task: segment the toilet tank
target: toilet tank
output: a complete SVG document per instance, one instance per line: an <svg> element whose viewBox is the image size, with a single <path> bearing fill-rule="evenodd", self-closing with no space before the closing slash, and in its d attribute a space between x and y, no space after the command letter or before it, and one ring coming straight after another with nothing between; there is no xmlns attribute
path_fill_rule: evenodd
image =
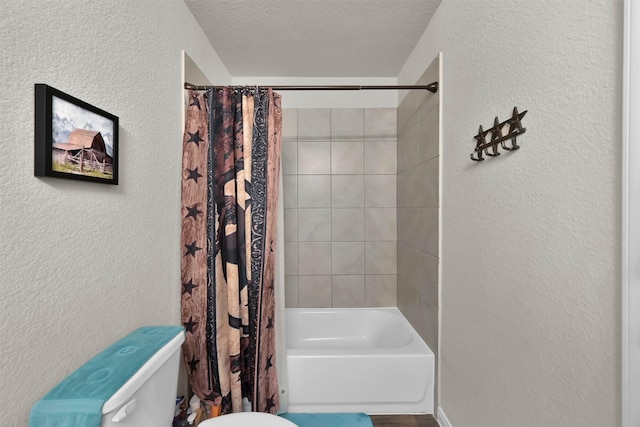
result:
<svg viewBox="0 0 640 427"><path fill-rule="evenodd" d="M110 398L104 404L102 410L102 427L171 427L174 415L179 367L181 354L180 350L184 339L184 333L181 328L175 337L149 358L147 362Z"/></svg>
<svg viewBox="0 0 640 427"><path fill-rule="evenodd" d="M161 326L157 327L143 327L126 336L97 355L56 386L32 407L28 427L171 427L173 418L180 360L180 349L184 339L184 329L177 326Z"/></svg>

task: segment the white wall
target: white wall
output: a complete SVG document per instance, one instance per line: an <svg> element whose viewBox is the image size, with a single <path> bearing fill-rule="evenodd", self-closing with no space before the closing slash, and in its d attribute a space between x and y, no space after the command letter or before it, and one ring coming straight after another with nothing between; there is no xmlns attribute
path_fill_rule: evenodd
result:
<svg viewBox="0 0 640 427"><path fill-rule="evenodd" d="M0 0L0 117L0 343L0 424L26 427L30 406L55 384L104 347L141 325L179 324L180 262L180 207L182 83L182 49L186 51L213 83L230 84L231 78L182 0L122 2L50 1L16 2ZM50 85L119 116L120 120L120 186L112 186L33 176L33 86L36 82Z"/></svg>
<svg viewBox="0 0 640 427"><path fill-rule="evenodd" d="M622 190L623 229L622 234L622 316L622 403L623 409L622 418L624 427L634 427L640 425L640 360L640 342L637 338L640 334L640 261L640 197L640 170L637 166L640 161L640 124L636 119L640 110L640 81L637 76L640 69L640 5L635 1L625 0L625 13L623 107Z"/></svg>
<svg viewBox="0 0 640 427"><path fill-rule="evenodd" d="M622 2L617 0L494 0L488 1L444 0L399 76L399 84L413 84L440 50L444 54L441 87L443 98L441 276L441 406L454 427L509 426L620 426L620 225ZM522 122L528 131L518 139L522 149L478 163L469 160L478 126L490 127L496 115L505 120L514 106L529 112Z"/></svg>

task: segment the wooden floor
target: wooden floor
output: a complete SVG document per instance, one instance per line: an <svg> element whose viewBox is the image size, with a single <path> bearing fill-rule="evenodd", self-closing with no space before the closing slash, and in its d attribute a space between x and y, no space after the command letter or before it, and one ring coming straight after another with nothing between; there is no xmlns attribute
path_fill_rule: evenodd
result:
<svg viewBox="0 0 640 427"><path fill-rule="evenodd" d="M440 427L436 420L432 415L376 415L371 417L374 427Z"/></svg>

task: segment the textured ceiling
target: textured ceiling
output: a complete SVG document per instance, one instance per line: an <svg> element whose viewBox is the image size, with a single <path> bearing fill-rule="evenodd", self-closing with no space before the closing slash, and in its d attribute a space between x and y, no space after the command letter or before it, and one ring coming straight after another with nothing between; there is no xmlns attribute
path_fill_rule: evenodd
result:
<svg viewBox="0 0 640 427"><path fill-rule="evenodd" d="M396 77L425 29L441 0L185 0L232 76L358 77Z"/></svg>

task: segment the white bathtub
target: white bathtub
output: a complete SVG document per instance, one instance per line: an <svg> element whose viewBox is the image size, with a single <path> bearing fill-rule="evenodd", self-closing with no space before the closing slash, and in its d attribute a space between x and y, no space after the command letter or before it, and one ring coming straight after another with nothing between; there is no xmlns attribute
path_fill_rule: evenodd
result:
<svg viewBox="0 0 640 427"><path fill-rule="evenodd" d="M286 309L287 372L289 387L288 412L362 412L372 414L433 414L434 394L434 354L415 331L397 308L357 308L353 309Z"/></svg>

